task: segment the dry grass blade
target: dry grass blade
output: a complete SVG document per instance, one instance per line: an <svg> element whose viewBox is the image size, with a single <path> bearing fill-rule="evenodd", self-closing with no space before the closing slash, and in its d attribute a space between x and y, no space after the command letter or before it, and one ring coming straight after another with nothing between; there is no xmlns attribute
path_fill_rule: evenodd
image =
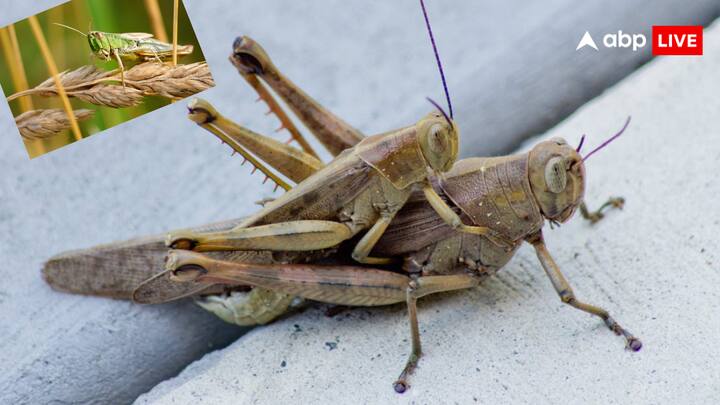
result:
<svg viewBox="0 0 720 405"><path fill-rule="evenodd" d="M153 33L155 37L159 40L163 42L168 42L167 34L164 27L162 14L157 0L144 0L146 10L151 23L153 28Z"/></svg>
<svg viewBox="0 0 720 405"><path fill-rule="evenodd" d="M74 136L76 140L81 140L82 136L67 95L63 86L58 78L59 72L40 25L36 16L30 16L28 19L33 35L40 49L41 54L49 72L54 80L58 95L62 103L63 108L66 113Z"/></svg>
<svg viewBox="0 0 720 405"><path fill-rule="evenodd" d="M3 53L7 62L12 83L16 91L22 91L28 89L28 83L15 29L13 24L7 25L7 27L0 29L0 42ZM24 98L19 101L21 112L29 111L34 109L32 100L28 98Z"/></svg>
<svg viewBox="0 0 720 405"><path fill-rule="evenodd" d="M43 110L32 110L15 117L16 124L23 138L31 140L47 139L63 131L71 128L70 120L63 109L45 109ZM95 112L91 110L82 109L73 111L75 120L80 121L91 118Z"/></svg>
<svg viewBox="0 0 720 405"><path fill-rule="evenodd" d="M140 104L143 98L143 92L133 88L124 88L118 85L97 84L91 87L77 90L72 90L68 91L68 95L93 104L116 108L121 108L134 106Z"/></svg>
<svg viewBox="0 0 720 405"><path fill-rule="evenodd" d="M178 22L179 4L179 0L173 0L173 29L172 27L173 34L173 38L172 65L177 67L178 53Z"/></svg>
<svg viewBox="0 0 720 405"><path fill-rule="evenodd" d="M158 95L163 97L176 99L188 97L215 85L207 63L200 62L184 65L171 66L154 62L147 62L137 65L124 73L127 85L142 91L146 95Z"/></svg>

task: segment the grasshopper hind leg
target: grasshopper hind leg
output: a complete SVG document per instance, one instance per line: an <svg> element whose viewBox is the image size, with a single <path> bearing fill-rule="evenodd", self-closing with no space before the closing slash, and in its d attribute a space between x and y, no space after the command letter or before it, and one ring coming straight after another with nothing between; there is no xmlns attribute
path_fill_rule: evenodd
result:
<svg viewBox="0 0 720 405"><path fill-rule="evenodd" d="M458 274L456 275L432 276L419 277L410 281L406 289L406 299L411 335L411 352L404 368L398 378L393 384L394 390L398 393L404 393L408 387L408 378L414 371L422 354L417 314L417 300L424 296L440 292L452 291L471 288L479 285L479 279L469 274Z"/></svg>
<svg viewBox="0 0 720 405"><path fill-rule="evenodd" d="M355 145L363 139L364 135L324 107L279 72L263 48L251 38L243 36L237 38L233 44L233 53L229 59L240 73L259 93L262 98L267 100L265 96L267 89L263 90L257 81L258 77L272 89L287 105L290 109L328 150L335 156L344 150ZM274 113L275 111L273 101L268 103ZM278 114L284 125L285 120Z"/></svg>
<svg viewBox="0 0 720 405"><path fill-rule="evenodd" d="M421 297L440 292L457 290L475 287L479 282L478 278L469 274L464 274L436 276L424 276L413 279L403 274L366 267L339 265L293 264L253 264L222 261L197 253L184 250L174 250L169 253L166 269L171 272L171 278L177 281L211 283L253 285L317 301L340 305L365 306L388 305L405 301L408 306L408 316L411 330L412 346L410 355L400 376L393 384L395 391L401 393L408 389L408 378L414 371L421 355L420 337L418 325L416 301Z"/></svg>
<svg viewBox="0 0 720 405"><path fill-rule="evenodd" d="M214 314L226 322L242 326L250 326L266 324L274 320L286 312L297 301L294 296L285 294L262 288L253 288L250 292L234 291L226 295L216 295L199 298L195 301L197 305Z"/></svg>

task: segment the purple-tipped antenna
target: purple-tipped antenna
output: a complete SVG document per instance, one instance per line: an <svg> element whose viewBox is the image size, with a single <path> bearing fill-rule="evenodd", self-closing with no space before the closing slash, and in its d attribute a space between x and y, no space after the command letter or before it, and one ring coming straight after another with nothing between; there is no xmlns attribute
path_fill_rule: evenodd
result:
<svg viewBox="0 0 720 405"><path fill-rule="evenodd" d="M426 97L427 100L440 111L448 123L449 124L452 126L452 122L445 111L442 108L439 104L432 99L428 97Z"/></svg>
<svg viewBox="0 0 720 405"><path fill-rule="evenodd" d="M585 140L586 135L584 133L581 137L579 144L576 149L576 152L580 152Z"/></svg>
<svg viewBox="0 0 720 405"><path fill-rule="evenodd" d="M620 136L625 130L628 126L631 120L631 116L628 116L628 117L624 125L620 131L605 141L582 158L583 163L584 162L592 155L596 152L603 148Z"/></svg>
<svg viewBox="0 0 720 405"><path fill-rule="evenodd" d="M420 3L433 49L441 77L442 82L448 106L449 114L450 118L453 118L453 111L448 89L445 77L440 58L435 41L425 6L423 0L420 0ZM446 117L447 119L447 114L440 109ZM434 101L430 100L433 104L437 105Z"/></svg>

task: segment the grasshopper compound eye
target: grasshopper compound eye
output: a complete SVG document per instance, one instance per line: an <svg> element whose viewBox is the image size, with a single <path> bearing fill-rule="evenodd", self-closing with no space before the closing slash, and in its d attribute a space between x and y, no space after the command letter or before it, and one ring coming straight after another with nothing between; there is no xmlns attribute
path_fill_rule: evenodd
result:
<svg viewBox="0 0 720 405"><path fill-rule="evenodd" d="M548 188L552 193L560 193L565 189L567 182L567 178L564 160L562 157L552 157L547 163L545 169L545 181Z"/></svg>
<svg viewBox="0 0 720 405"><path fill-rule="evenodd" d="M440 124L435 124L429 129L428 140L429 146L431 151L440 154L444 153L449 147L448 143L448 139L447 132Z"/></svg>

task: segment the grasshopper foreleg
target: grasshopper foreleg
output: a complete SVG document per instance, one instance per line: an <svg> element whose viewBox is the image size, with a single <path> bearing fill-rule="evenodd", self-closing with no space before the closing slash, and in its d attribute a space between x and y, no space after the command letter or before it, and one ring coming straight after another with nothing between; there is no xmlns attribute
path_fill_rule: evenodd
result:
<svg viewBox="0 0 720 405"><path fill-rule="evenodd" d="M368 264L382 265L391 263L395 260L391 258L368 257L373 248L380 239L394 218L400 207L396 204L384 204L374 204L374 208L380 212L380 217L356 245L352 253L353 259L361 263Z"/></svg>
<svg viewBox="0 0 720 405"><path fill-rule="evenodd" d="M581 203L579 208L581 214L584 219L589 220L593 224L597 222L602 219L604 215L602 211L608 208L617 208L622 209L624 205L624 198L620 197L611 197L595 211L589 211L585 202Z"/></svg>
<svg viewBox="0 0 720 405"><path fill-rule="evenodd" d="M576 298L574 293L570 285L549 253L546 247L541 232L528 239L528 240L534 247L541 263L563 303L565 303L573 307L601 318L604 322L615 334L623 336L626 340L626 347L634 351L639 351L642 346L641 341L617 323L605 309L582 302Z"/></svg>
<svg viewBox="0 0 720 405"><path fill-rule="evenodd" d="M485 236L489 240L498 246L507 250L513 249L514 245L513 241L507 239L500 235L495 231L487 227L465 225L462 221L459 215L454 212L442 199L437 193L428 181L423 187L423 191L427 200L433 208L444 221L454 229L461 232Z"/></svg>

